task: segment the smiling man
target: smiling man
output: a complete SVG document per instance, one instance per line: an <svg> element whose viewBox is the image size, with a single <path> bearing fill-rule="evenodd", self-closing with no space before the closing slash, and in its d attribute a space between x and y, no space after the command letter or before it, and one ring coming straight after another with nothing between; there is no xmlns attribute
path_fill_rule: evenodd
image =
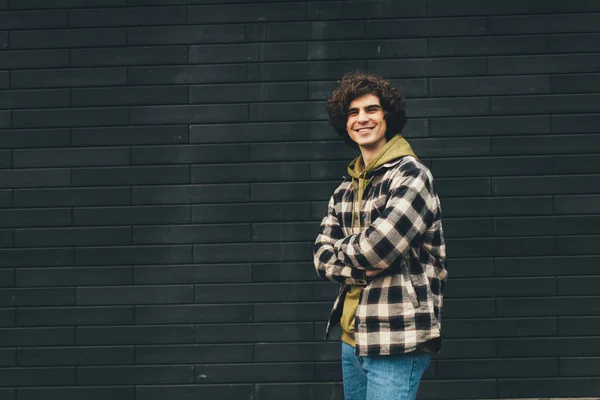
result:
<svg viewBox="0 0 600 400"><path fill-rule="evenodd" d="M342 284L325 331L327 338L332 327L340 323L342 330L342 366L345 400L415 399L422 375L429 366L432 353L438 353L441 347L441 316L442 300L447 274L441 208L430 171L416 156L402 134L406 120L404 95L385 80L372 74L357 72L343 76L328 102L329 122L348 145L358 149L361 154L348 165L349 178L345 178L332 195L314 247L314 263L319 277Z"/></svg>

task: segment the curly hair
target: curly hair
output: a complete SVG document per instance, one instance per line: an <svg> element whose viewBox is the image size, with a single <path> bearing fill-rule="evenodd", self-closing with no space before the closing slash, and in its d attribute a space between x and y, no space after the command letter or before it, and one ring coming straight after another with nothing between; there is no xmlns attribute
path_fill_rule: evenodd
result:
<svg viewBox="0 0 600 400"><path fill-rule="evenodd" d="M358 148L358 146L350 137L346 129L346 125L348 117L347 113L351 102L357 98L367 94L371 94L376 95L379 99L386 118L387 130L385 134L388 141L396 134L401 132L406 123L406 99L403 93L396 89L386 80L376 75L358 71L345 74L338 82L338 84L327 103L327 109L329 117L329 123L348 145L354 148Z"/></svg>

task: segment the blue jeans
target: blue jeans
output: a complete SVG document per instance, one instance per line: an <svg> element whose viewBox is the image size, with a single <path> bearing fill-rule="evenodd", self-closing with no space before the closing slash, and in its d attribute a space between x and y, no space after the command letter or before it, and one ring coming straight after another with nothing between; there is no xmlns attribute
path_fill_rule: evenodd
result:
<svg viewBox="0 0 600 400"><path fill-rule="evenodd" d="M415 353L395 356L365 357L356 356L354 347L342 342L342 365L344 396L344 400L415 400L420 381L423 374L429 366L431 359L431 354L425 353Z"/></svg>

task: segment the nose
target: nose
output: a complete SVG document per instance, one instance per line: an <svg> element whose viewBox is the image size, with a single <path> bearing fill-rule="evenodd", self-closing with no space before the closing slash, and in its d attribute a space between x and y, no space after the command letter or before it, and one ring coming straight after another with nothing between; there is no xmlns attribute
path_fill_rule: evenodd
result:
<svg viewBox="0 0 600 400"><path fill-rule="evenodd" d="M368 117L368 113L367 115L366 111L361 109L358 113L358 122L368 122L369 118Z"/></svg>

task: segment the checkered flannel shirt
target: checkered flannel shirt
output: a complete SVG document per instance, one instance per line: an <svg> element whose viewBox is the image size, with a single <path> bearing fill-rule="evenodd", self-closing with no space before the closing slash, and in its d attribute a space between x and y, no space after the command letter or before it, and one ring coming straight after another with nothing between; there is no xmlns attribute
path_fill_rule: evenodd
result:
<svg viewBox="0 0 600 400"><path fill-rule="evenodd" d="M322 221L313 251L315 267L320 278L342 283L325 332L327 339L331 328L339 322L346 292L351 284L363 287L355 317L356 354L360 356L393 355L406 353L419 349L427 342L440 337L442 299L447 275L445 245L442 227L440 202L435 190L430 170L414 157L406 156L383 165L375 170L363 196L360 213L354 213L364 228L359 234L352 234L352 210L355 193L351 180L345 179L334 192L329 202L327 214ZM384 270L373 279L366 278L365 271Z"/></svg>

